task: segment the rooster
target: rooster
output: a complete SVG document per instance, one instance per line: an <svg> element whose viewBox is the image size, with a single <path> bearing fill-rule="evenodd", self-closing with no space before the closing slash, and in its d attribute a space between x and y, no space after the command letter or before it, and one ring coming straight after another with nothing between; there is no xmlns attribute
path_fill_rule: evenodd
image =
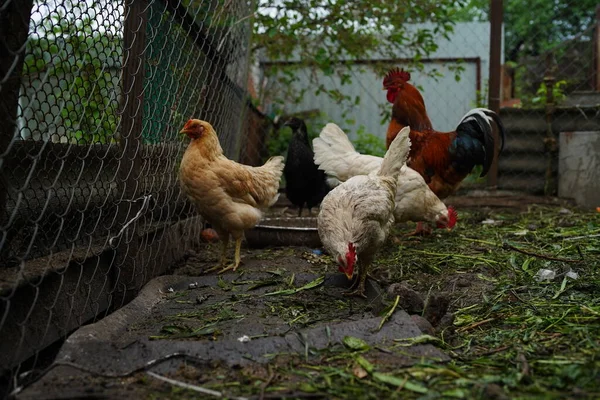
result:
<svg viewBox="0 0 600 400"><path fill-rule="evenodd" d="M501 135L500 153L504 147L505 131L499 116L489 109L477 108L470 110L460 121L455 131L441 132L434 130L428 116L423 98L419 90L409 83L410 73L396 68L389 71L383 81L383 87L387 92L387 100L393 104L391 121L388 127L385 144L389 147L398 131L407 126L411 127L410 139L412 144L409 156L408 166L419 172L431 189L441 200L455 192L459 185L477 164L482 166L481 178L487 174L493 162L496 145L492 130L492 121L496 124Z"/></svg>
<svg viewBox="0 0 600 400"><path fill-rule="evenodd" d="M279 182L284 168L283 157L279 156L270 158L262 167L253 167L240 164L228 159L224 155L215 131L210 123L195 119L190 119L179 133L187 135L191 140L184 154L180 165L179 174L181 188L200 213L214 228L223 244L220 265L207 271L223 268L220 273L230 269L235 271L240 263L241 241L245 231L254 227L262 218L262 210L272 206L278 199ZM226 266L226 253L230 234L236 242L234 263Z"/></svg>
<svg viewBox="0 0 600 400"><path fill-rule="evenodd" d="M329 183L332 187L357 175L367 175L380 169L384 158L370 155L364 155L357 152L347 136L338 125L329 122L322 130L319 136L312 141L315 155L315 163L327 174ZM407 166L403 166L399 174L395 202L394 218L396 222L415 221L413 222L425 221L433 223L439 228L453 229L457 219L457 212L451 207L447 207L429 188L420 174Z"/></svg>
<svg viewBox="0 0 600 400"><path fill-rule="evenodd" d="M318 217L318 233L323 244L329 253L339 263L339 270L352 280L355 265L358 265L358 276L352 288L356 287L355 291L346 293L346 295L357 295L365 298L365 282L375 255L386 239L394 220L395 198L400 171L406 160L410 147L409 133L411 128L406 127L397 136L390 146L378 170L368 175L356 175L336 187L323 199Z"/></svg>
<svg viewBox="0 0 600 400"><path fill-rule="evenodd" d="M324 172L318 169L313 160L313 151L310 146L306 124L302 119L296 118L290 118L284 124L292 129L293 135L288 146L287 157L285 167L283 172L286 183L286 195L291 202L299 208L298 216L301 216L304 205L308 208L310 216L311 209L320 203L324 197L329 191Z"/></svg>

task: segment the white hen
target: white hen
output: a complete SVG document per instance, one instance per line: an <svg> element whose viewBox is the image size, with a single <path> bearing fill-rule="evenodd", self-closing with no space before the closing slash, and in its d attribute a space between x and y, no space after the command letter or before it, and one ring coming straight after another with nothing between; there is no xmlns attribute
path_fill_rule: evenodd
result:
<svg viewBox="0 0 600 400"><path fill-rule="evenodd" d="M364 155L357 152L347 136L340 127L333 123L328 123L322 130L319 137L313 139L314 159L319 168L325 171L328 177L328 185L335 186L354 176L365 175L378 171L382 164L383 158L370 155ZM440 228L446 227L452 228L456 221L456 214L452 207L448 208L429 188L419 173L404 165L400 171L395 199L396 205L394 212L396 222L412 221L416 222L425 221L434 223Z"/></svg>
<svg viewBox="0 0 600 400"><path fill-rule="evenodd" d="M394 221L395 196L401 167L405 164L410 148L410 140L408 136L410 130L407 126L399 133L390 146L378 170L368 175L358 175L350 178L336 187L323 199L318 217L318 230L321 241L331 256L338 261L340 271L344 272L348 278L352 278L355 262L358 266L358 278L356 282L356 290L347 294L365 297L365 284L368 272L376 252L385 241Z"/></svg>

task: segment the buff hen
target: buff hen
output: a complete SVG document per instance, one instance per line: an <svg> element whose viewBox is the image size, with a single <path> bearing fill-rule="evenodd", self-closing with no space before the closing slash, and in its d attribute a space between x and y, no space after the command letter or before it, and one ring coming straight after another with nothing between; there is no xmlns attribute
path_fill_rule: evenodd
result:
<svg viewBox="0 0 600 400"><path fill-rule="evenodd" d="M222 253L220 265L209 270L225 267L219 272L237 269L240 263L241 242L245 231L254 227L263 217L262 211L273 205L277 201L280 180L284 166L283 157L279 156L270 158L263 166L253 167L237 163L226 158L224 154L215 131L210 123L196 119L190 119L179 133L186 134L191 140L180 164L179 175L181 188L200 213L213 227L222 241ZM233 264L226 266L226 253L230 235L235 239L235 258Z"/></svg>

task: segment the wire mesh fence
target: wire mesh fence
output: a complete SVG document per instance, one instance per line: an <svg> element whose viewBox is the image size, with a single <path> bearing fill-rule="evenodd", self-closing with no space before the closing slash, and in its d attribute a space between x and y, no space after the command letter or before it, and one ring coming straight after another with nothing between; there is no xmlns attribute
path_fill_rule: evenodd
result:
<svg viewBox="0 0 600 400"><path fill-rule="evenodd" d="M11 339L0 341L0 371L3 387L17 386L29 378L23 372L43 365L43 350L83 324L98 319L128 302L147 281L163 272L200 238L202 224L179 191L177 170L187 143L177 133L191 116L213 123L227 157L255 166L271 155L285 155L289 137L271 131L270 121L247 100L252 1L212 0L85 0L0 0L0 292L0 337ZM600 91L597 20L576 35L541 52L524 52L502 62L502 106L500 114L507 129L507 144L499 162L497 187L535 193L556 194L558 133L580 130L599 130L598 100L588 100ZM263 60L249 86L259 85L254 102L268 114L297 114L308 117L312 137L327 121L334 121L350 134L360 151L377 151L378 145L366 132L383 138L391 109L381 88L382 71L389 66L413 67L415 54L400 54L394 59L347 60L334 67L353 77L350 85L343 83L336 74L314 76L309 70L296 69L288 88L279 87L271 68L281 60ZM412 70L411 80L422 92L434 129L451 131L470 108L488 106L490 67L490 23L486 22L457 22L449 37L440 36L435 51L418 60L422 68ZM270 92L305 91L302 102L288 102L288 109L276 109ZM347 108L324 93L334 90L357 103ZM464 182L466 187L486 187L487 181L474 174ZM326 90L314 90L316 81Z"/></svg>
<svg viewBox="0 0 600 400"><path fill-rule="evenodd" d="M0 1L0 22L2 33L0 72L0 178L0 337L8 339L0 343L0 364L5 385L18 384L21 371L38 366L40 351L83 323L94 320L126 303L149 279L164 272L166 266L199 237L200 223L193 213L180 192L177 175L179 162L187 144L178 134L186 120L192 117L208 120L215 126L227 157L237 159L246 142L245 119L258 122L249 125L264 130L258 112L246 102L246 94L251 2L208 0L201 1L137 0L133 1L5 0ZM255 156L245 156L247 162L258 162Z"/></svg>
<svg viewBox="0 0 600 400"><path fill-rule="evenodd" d="M504 113L509 129L515 138L501 161L501 172L505 186L511 189L528 190L538 194L556 195L558 191L558 136L566 132L585 131L597 131L600 127L598 123L599 109L598 87L595 78L598 72L598 66L594 56L594 50L598 45L598 22L594 23L571 39L565 40L543 52L535 55L520 55L515 62L507 65L505 76Z"/></svg>
<svg viewBox="0 0 600 400"><path fill-rule="evenodd" d="M557 141L560 133L585 130L598 130L598 83L598 62L594 52L598 47L598 23L592 6L581 19L585 24L576 35L564 35L566 39L556 39L545 48L535 50L523 45L516 51L510 50L513 43L504 38L514 26L505 26L503 39L495 43L491 41L490 18L486 13L484 21L456 20L448 37L436 35L434 51L415 60L416 54L400 51L395 59L385 58L374 51L369 59L357 60L349 57L336 64L334 73L315 72L309 67L304 67L299 60L286 61L266 58L261 64L267 77L268 89L280 96L285 90L304 94L300 102L294 102L292 95L282 105L267 96L264 107L272 113L311 115L313 137L328 120L338 123L350 136L359 150L384 152L384 148L364 135L371 134L383 141L392 108L381 88L384 74L388 67L402 67L411 72L411 83L420 90L434 129L445 131L454 130L462 116L473 107L489 107L490 55L493 46L502 46L502 69L493 73L501 75L502 86L499 112L506 127L506 145L499 161L495 187L512 191L553 195L557 193L558 153ZM490 187L491 180L478 177L479 168L462 183L462 189ZM430 24L424 23L411 25L406 31L423 30L435 35ZM541 35L559 37L547 32L538 32L540 43L547 39ZM294 71L295 81L288 85L289 71ZM330 93L349 101L335 101ZM345 82L345 75L351 76L351 83ZM282 77L280 84L273 70ZM544 25L551 25L552 21L543 20ZM288 74L280 72L287 68Z"/></svg>

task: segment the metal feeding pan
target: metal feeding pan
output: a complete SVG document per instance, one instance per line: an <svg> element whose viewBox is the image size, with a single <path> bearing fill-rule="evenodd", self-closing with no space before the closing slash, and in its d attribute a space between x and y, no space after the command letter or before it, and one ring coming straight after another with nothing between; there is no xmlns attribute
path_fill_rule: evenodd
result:
<svg viewBox="0 0 600 400"><path fill-rule="evenodd" d="M246 239L249 246L255 248L260 248L268 246L296 246L321 247L321 243L318 234L316 217L273 217L264 219L252 229L245 233Z"/></svg>

